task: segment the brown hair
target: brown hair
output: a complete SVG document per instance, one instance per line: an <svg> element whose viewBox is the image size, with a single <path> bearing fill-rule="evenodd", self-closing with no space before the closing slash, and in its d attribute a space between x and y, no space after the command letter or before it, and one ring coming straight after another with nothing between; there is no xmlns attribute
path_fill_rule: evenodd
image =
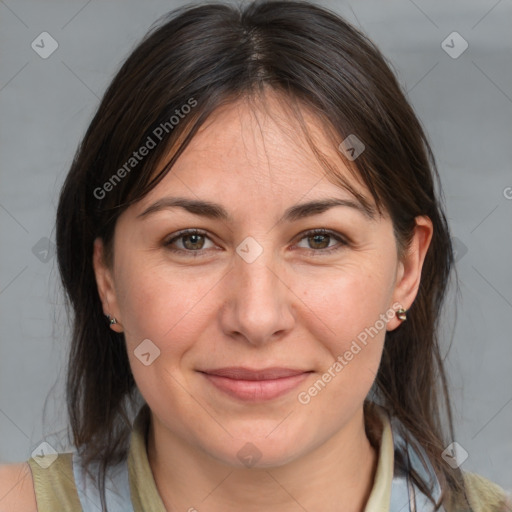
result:
<svg viewBox="0 0 512 512"><path fill-rule="evenodd" d="M350 166L372 194L379 211L386 210L392 217L398 248L406 248L413 233L416 215L428 215L435 228L425 260L418 294L408 313L408 320L397 329L387 333L382 359L374 385L375 397L416 437L432 462L446 498L464 494L461 473L446 466L440 455L446 445L454 437L449 397L437 332L439 319L453 263L453 255L448 227L440 202L440 186L435 161L425 133L384 57L368 38L337 15L310 3L297 1L256 1L241 7L218 4L192 5L173 11L154 26L121 67L106 92L76 154L60 195L57 216L58 263L62 281L74 313L72 342L67 375L67 405L73 441L87 462L100 461L99 483L103 501L106 468L126 457L133 413L139 398L129 364L123 335L110 330L102 310L92 265L93 242L98 236L104 240L110 264L112 239L118 215L148 192L163 178L208 116L221 105L260 94L265 87L284 95L292 105L313 111L334 134L338 144L353 133L367 148ZM147 143L148 137L159 141L144 158L126 167L134 151ZM323 159L330 176L345 186L334 167ZM155 170L172 148L173 156L155 177ZM429 484L413 474L416 484L430 494Z"/></svg>

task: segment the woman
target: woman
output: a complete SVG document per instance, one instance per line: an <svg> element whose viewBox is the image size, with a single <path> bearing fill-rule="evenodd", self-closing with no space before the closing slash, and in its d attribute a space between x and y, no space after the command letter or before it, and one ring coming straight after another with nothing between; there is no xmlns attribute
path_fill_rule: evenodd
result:
<svg viewBox="0 0 512 512"><path fill-rule="evenodd" d="M8 510L209 511L488 511L512 510L502 489L479 476L460 472L453 450L450 405L437 338L437 325L453 263L449 232L434 184L438 176L426 136L381 53L366 37L331 12L303 2L255 2L240 10L224 5L195 6L175 11L148 35L126 61L108 89L80 147L61 193L57 216L58 267L75 316L67 385L69 417L77 452L31 458L26 464L3 468L0 489Z"/></svg>

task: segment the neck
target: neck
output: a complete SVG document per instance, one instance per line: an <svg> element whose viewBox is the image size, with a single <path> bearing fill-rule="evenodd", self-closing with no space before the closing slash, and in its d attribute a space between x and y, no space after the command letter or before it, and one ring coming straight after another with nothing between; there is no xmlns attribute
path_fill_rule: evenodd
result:
<svg viewBox="0 0 512 512"><path fill-rule="evenodd" d="M153 413L148 438L148 458L158 491L168 512L183 510L207 510L211 512L233 512L241 510L252 512L275 510L282 512L294 512L298 510L322 510L326 512L337 512L341 509L348 512L363 512L372 488L377 464L377 454L366 435L362 408L343 429L305 455L281 466L263 469L255 468L235 468L223 463L184 441L159 423Z"/></svg>

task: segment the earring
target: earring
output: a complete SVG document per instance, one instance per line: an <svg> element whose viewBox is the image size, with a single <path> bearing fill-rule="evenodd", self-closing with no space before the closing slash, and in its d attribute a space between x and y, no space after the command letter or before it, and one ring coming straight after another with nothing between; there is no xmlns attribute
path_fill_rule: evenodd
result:
<svg viewBox="0 0 512 512"><path fill-rule="evenodd" d="M111 317L110 315L107 315L107 317L110 323L110 325L117 324L117 319L116 321L115 317Z"/></svg>
<svg viewBox="0 0 512 512"><path fill-rule="evenodd" d="M398 319L402 321L406 321L407 319L407 310L401 308L396 311L396 315Z"/></svg>

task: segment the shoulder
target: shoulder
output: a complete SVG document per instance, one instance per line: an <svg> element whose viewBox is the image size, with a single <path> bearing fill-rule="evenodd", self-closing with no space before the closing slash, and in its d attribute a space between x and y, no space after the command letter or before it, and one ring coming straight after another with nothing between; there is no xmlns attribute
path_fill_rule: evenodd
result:
<svg viewBox="0 0 512 512"><path fill-rule="evenodd" d="M512 512L512 496L501 487L493 482L478 474L463 471L463 475L467 498L471 506L475 512Z"/></svg>
<svg viewBox="0 0 512 512"><path fill-rule="evenodd" d="M73 452L42 455L33 457L22 463L4 465L0 466L0 512L53 512L57 510L66 510L66 512L81 512L82 508L75 483L73 467Z"/></svg>
<svg viewBox="0 0 512 512"><path fill-rule="evenodd" d="M37 507L32 474L29 464L26 462L21 463L0 465L0 511L19 512L37 512Z"/></svg>

